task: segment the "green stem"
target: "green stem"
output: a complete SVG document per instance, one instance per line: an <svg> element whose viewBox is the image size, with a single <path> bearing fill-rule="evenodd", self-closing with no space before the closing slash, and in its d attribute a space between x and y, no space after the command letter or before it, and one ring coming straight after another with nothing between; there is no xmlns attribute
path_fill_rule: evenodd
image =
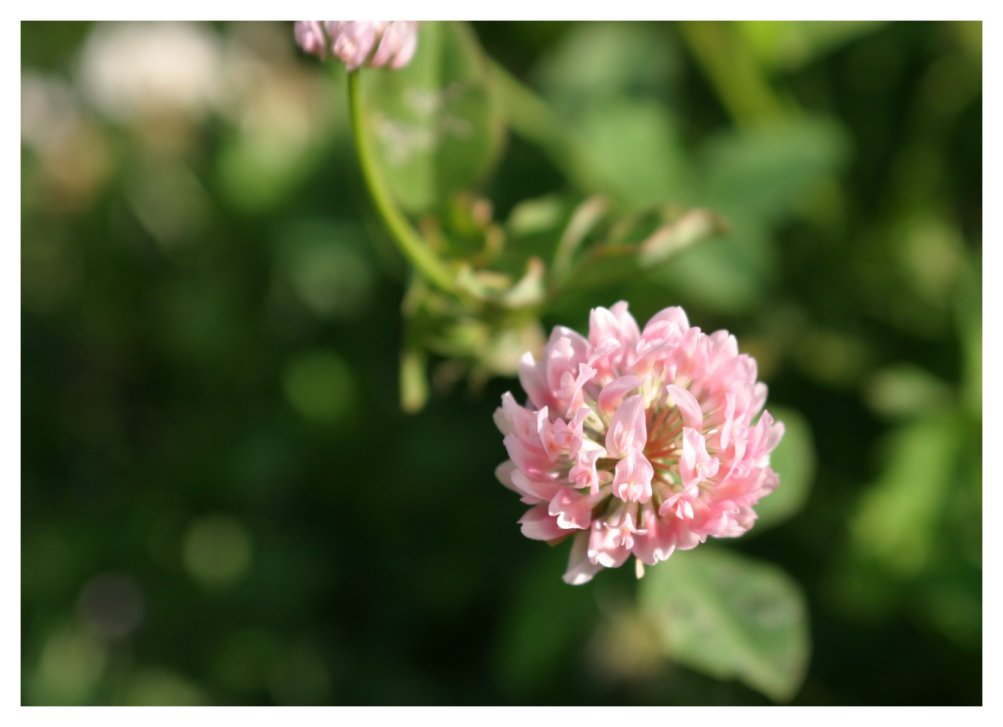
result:
<svg viewBox="0 0 1003 727"><path fill-rule="evenodd" d="M785 112L784 106L775 95L755 59L729 24L717 22L686 22L678 24L683 39L688 46L694 58L714 87L721 101L731 116L739 125L748 126L783 116Z"/></svg>
<svg viewBox="0 0 1003 727"><path fill-rule="evenodd" d="M348 74L348 93L354 140L364 179L378 213L402 253L425 279L446 293L455 293L454 276L442 259L430 250L395 202L387 186L375 157L371 130L363 111L359 86L359 71Z"/></svg>

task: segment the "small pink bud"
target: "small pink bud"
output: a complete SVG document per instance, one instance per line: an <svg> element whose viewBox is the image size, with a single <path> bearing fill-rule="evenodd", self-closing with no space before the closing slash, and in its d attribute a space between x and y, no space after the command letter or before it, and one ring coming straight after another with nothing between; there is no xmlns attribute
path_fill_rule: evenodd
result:
<svg viewBox="0 0 1003 727"><path fill-rule="evenodd" d="M364 65L371 67L388 67L397 70L410 62L416 50L418 23L414 21L297 21L294 25L294 34L297 44L307 53L323 59L329 52L346 64L347 70L353 71Z"/></svg>

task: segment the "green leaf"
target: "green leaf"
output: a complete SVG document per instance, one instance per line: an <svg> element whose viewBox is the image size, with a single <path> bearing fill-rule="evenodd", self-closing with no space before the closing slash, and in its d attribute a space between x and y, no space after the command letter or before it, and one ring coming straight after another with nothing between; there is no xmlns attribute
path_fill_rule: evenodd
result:
<svg viewBox="0 0 1003 727"><path fill-rule="evenodd" d="M692 188L684 147L675 123L662 104L652 100L620 98L589 109L576 120L573 128L579 156L575 171L576 180L582 189L607 194L629 211L666 202L685 203L691 198Z"/></svg>
<svg viewBox="0 0 1003 727"><path fill-rule="evenodd" d="M759 304L773 269L774 250L762 224L746 224L726 215L732 232L703 245L697 246L674 259L672 264L660 268L654 276L674 297L707 309L732 314L744 313Z"/></svg>
<svg viewBox="0 0 1003 727"><path fill-rule="evenodd" d="M417 52L411 63L399 71L364 70L360 79L367 115L373 130L377 156L393 193L403 207L414 214L444 206L451 193L469 187L486 175L499 155L505 128L483 54L470 28L462 23L427 22L421 24Z"/></svg>
<svg viewBox="0 0 1003 727"><path fill-rule="evenodd" d="M967 431L955 409L934 412L894 431L883 448L885 466L879 478L864 493L860 507L851 523L854 550L868 559L879 563L890 571L904 577L916 575L924 569L935 548L944 513L944 504L952 488L959 486L956 476L957 459Z"/></svg>
<svg viewBox="0 0 1003 727"><path fill-rule="evenodd" d="M701 202L724 214L737 229L743 229L749 221L774 221L796 210L814 184L835 173L848 154L848 142L841 128L827 119L795 118L760 127L730 131L710 141L704 151L705 195Z"/></svg>
<svg viewBox="0 0 1003 727"><path fill-rule="evenodd" d="M738 31L745 39L750 48L762 64L779 69L791 70L801 67L833 50L875 31L884 24L879 21L830 21L826 22L806 21L778 22L756 21L745 21L734 24Z"/></svg>
<svg viewBox="0 0 1003 727"><path fill-rule="evenodd" d="M692 551L677 552L669 560L650 569L640 584L640 604L655 625L666 655L676 662L718 678L735 678L777 701L788 701L795 695L804 678L809 654L809 640L806 605L799 587L785 573L773 566L714 546L702 546Z"/></svg>
<svg viewBox="0 0 1003 727"><path fill-rule="evenodd" d="M950 403L952 394L950 386L924 368L908 362L901 362L878 370L870 376L864 387L864 395L867 402L872 409L883 416L904 418L923 415L933 409Z"/></svg>
<svg viewBox="0 0 1003 727"><path fill-rule="evenodd" d="M547 97L565 111L626 95L658 94L675 87L681 66L679 53L659 24L592 22L573 24L557 42L551 45L536 67L533 75Z"/></svg>
<svg viewBox="0 0 1003 727"><path fill-rule="evenodd" d="M761 501L755 508L758 516L756 526L752 532L780 523L796 513L803 507L808 498L815 470L815 453L810 427L806 419L795 410L770 406L769 410L776 420L783 422L785 429L784 437L771 456L771 466L780 476L780 483L777 489Z"/></svg>
<svg viewBox="0 0 1003 727"><path fill-rule="evenodd" d="M659 269L668 261L702 240L720 234L728 229L726 221L714 212L703 209L682 210L675 206L665 205L621 216L608 215L605 204L589 209L588 201L575 212L561 237L554 268L554 284L564 291L604 286L636 278L647 271Z"/></svg>

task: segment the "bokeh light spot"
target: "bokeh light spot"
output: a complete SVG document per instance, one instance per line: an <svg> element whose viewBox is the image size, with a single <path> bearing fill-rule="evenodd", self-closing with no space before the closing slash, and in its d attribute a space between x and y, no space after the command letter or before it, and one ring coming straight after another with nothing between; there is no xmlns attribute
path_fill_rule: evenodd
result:
<svg viewBox="0 0 1003 727"><path fill-rule="evenodd" d="M232 517L224 515L211 515L197 519L190 525L184 538L183 549L184 562L189 574L208 587L224 587L232 585L248 570L251 561L252 549L250 536L240 522Z"/></svg>

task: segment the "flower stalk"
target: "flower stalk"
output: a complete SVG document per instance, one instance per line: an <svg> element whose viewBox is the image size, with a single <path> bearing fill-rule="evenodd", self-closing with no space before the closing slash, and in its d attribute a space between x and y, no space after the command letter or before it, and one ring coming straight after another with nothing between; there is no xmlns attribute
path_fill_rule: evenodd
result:
<svg viewBox="0 0 1003 727"><path fill-rule="evenodd" d="M433 285L444 292L452 294L456 292L453 274L444 261L430 250L395 202L376 160L370 126L364 112L359 85L359 71L353 71L348 74L348 95L354 142L357 152L364 180L377 212L398 248L421 275Z"/></svg>

